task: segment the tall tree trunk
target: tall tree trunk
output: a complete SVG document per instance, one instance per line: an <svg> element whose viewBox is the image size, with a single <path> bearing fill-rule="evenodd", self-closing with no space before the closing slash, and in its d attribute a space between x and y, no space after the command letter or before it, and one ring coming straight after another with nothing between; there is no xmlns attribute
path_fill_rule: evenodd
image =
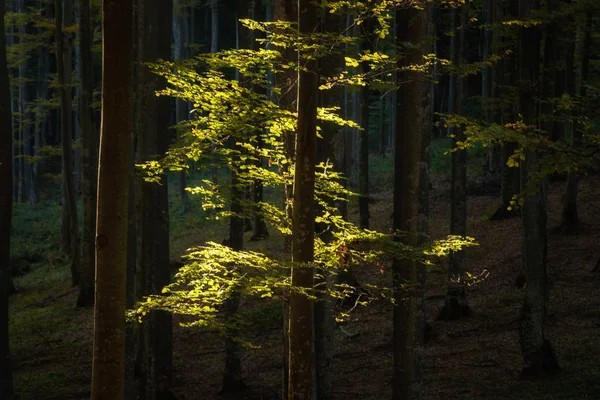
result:
<svg viewBox="0 0 600 400"><path fill-rule="evenodd" d="M275 77L276 84L281 91L281 94L277 100L280 107L285 110L293 112L296 111L295 106L297 96L296 83L296 76L291 68L290 70L278 73ZM289 375L289 303L284 302L283 309L283 332L282 339L283 345L282 376L282 390L281 397L284 399L288 397ZM274 14L273 19L276 21L286 21L293 22L297 20L297 1L293 0L275 0L273 10ZM285 185L283 189L282 198L283 206L288 220L292 220L292 196L293 194L292 185ZM295 157L294 148L296 132L285 132L283 140L286 157L293 162ZM281 49L283 61L294 62L297 56L291 48ZM292 245L290 235L286 235L284 239L284 247L287 254L291 255ZM289 174L291 170L285 169L282 174Z"/></svg>
<svg viewBox="0 0 600 400"><path fill-rule="evenodd" d="M135 88L136 93L134 127L136 146L135 157L136 163L141 163L164 155L168 149L169 139L169 99L165 97L156 97L155 92L166 85L163 78L153 74L145 64L160 59L169 60L171 55L172 20L173 4L171 0L137 0L136 17L136 53L134 57L137 64ZM169 220L168 199L168 184L166 176L162 176L160 184L146 182L139 178L136 185L136 294L140 297L160 293L162 288L170 282ZM153 311L141 327L139 357L138 364L141 368L139 378L140 398L145 399L169 399L172 376L172 318L170 313L163 311Z"/></svg>
<svg viewBox="0 0 600 400"><path fill-rule="evenodd" d="M133 0L104 0L102 5L103 17L103 59L102 108L98 190L96 240L96 288L95 293L92 385L91 400L120 400L124 398L125 388L125 318L129 198L131 139L133 128L133 89L132 85L133 69L132 47L133 41Z"/></svg>
<svg viewBox="0 0 600 400"><path fill-rule="evenodd" d="M363 130L359 132L359 147L358 166L359 196L358 200L359 206L359 225L361 229L369 229L369 131L369 118L371 90L367 84L361 88L360 98L361 100L361 125ZM372 23L368 18L362 25L363 30L362 34L363 40L362 51L373 51L372 39L373 41ZM369 70L368 62L364 62L361 67L363 74L367 74Z"/></svg>
<svg viewBox="0 0 600 400"><path fill-rule="evenodd" d="M98 139L92 115L93 89L93 76L92 37L89 0L78 0L79 15L80 71L79 120L81 144L81 160L82 166L81 183L83 218L82 250L79 292L77 301L77 305L81 307L92 306L94 299L95 259L96 202L97 188Z"/></svg>
<svg viewBox="0 0 600 400"><path fill-rule="evenodd" d="M211 45L210 49L211 53L216 53L219 49L219 29L219 0L210 0L211 16ZM211 172L211 180L214 185L216 185L218 181L218 167L217 169L218 157L215 151L212 158Z"/></svg>
<svg viewBox="0 0 600 400"><path fill-rule="evenodd" d="M70 81L71 61L69 40L63 32L63 21L62 0L55 0L56 46L57 77L60 107L62 163L64 204L68 205L67 209L62 211L67 213L70 243L69 253L71 258L70 263L72 286L79 285L80 275L80 250L77 207L73 184L72 169L72 111ZM72 8L65 2L65 10L72 12ZM66 17L65 21L70 20Z"/></svg>
<svg viewBox="0 0 600 400"><path fill-rule="evenodd" d="M0 398L12 400L14 395L12 365L9 348L9 295L10 273L9 265L10 253L10 240L13 194L12 124L11 101L7 59L4 17L6 10L6 2L0 0Z"/></svg>
<svg viewBox="0 0 600 400"><path fill-rule="evenodd" d="M19 161L21 170L19 184L19 197L20 201L26 201L31 203L35 201L35 189L33 185L33 166L30 160L33 155L33 139L31 127L32 116L29 110L30 94L28 79L28 72L29 56L26 51L28 27L28 23L22 22L19 25L19 39L23 47L22 51L26 53L21 55L22 59L18 67L19 88L18 93L19 128L19 132L22 160ZM26 7L25 0L18 0L16 3L16 11L26 16Z"/></svg>
<svg viewBox="0 0 600 400"><path fill-rule="evenodd" d="M296 144L296 155L293 196L292 227L292 260L294 264L291 271L292 291L290 295L289 328L289 400L311 400L313 395L313 351L314 347L313 326L313 301L304 294L293 289L297 287L309 289L313 287L314 272L311 264L314 259L314 231L315 209L314 200L316 145L316 124L318 77L315 60L306 59L299 51L298 59L299 65L307 69L298 71L298 128ZM298 0L298 27L301 34L308 35L317 31L317 13L316 6L308 0Z"/></svg>
<svg viewBox="0 0 600 400"><path fill-rule="evenodd" d="M583 26L583 42L576 46L577 57L581 62L578 73L572 70L566 70L568 79L575 80L574 90L571 90L570 94L577 93L586 105L587 99L587 86L584 84L588 81L593 24L593 17L591 12L588 8L583 18L585 22L579 26ZM567 184L563 199L561 218L561 230L564 235L576 235L579 231L578 198L579 174L575 171L569 171L567 178ZM581 146L584 127L582 123L581 122L574 124L570 124L571 130L571 147L575 149ZM567 55L567 65L573 67L572 53ZM572 77L575 74L577 78ZM581 118L582 114L577 116Z"/></svg>
<svg viewBox="0 0 600 400"><path fill-rule="evenodd" d="M428 87L424 76L419 72L407 69L399 71L398 78L402 85L398 92L397 121L395 159L393 231L410 232L409 237L405 239L408 245L418 245L426 225L426 218L420 205L422 185L422 151L424 132L428 127L427 120L429 113ZM395 301L393 313L393 336L394 350L392 396L394 400L418 398L422 397L422 336L424 320L423 309L421 305L419 275L415 260L394 259L392 268L393 276L393 296ZM408 7L397 12L397 44L410 43L414 45L405 49L406 55L400 64L400 68L422 64L427 27L427 11Z"/></svg>
<svg viewBox="0 0 600 400"><path fill-rule="evenodd" d="M226 328L225 337L225 364L222 383L221 394L229 395L233 395L244 392L247 387L243 380L241 364L242 352L242 347L238 338L240 331L234 320L230 326ZM230 217L228 246L237 251L243 250L244 223L242 201L244 194L244 190L239 181L238 171L233 167L231 174L231 211L233 215ZM229 320L233 320L239 309L240 301L240 292L234 288L231 293L230 297L224 302L224 310L225 318ZM233 148L238 147L235 143L236 139L231 139L229 145ZM233 160L232 165L239 164L239 160Z"/></svg>
<svg viewBox="0 0 600 400"><path fill-rule="evenodd" d="M517 148L516 143L511 142L503 144L500 150L500 160L501 184L500 203L496 211L490 218L492 220L501 220L516 217L518 208L511 205L511 199L520 192L520 167L509 167L507 164L509 158ZM504 56L502 61L496 64L492 72L494 77L493 81L494 98L506 102L507 96L513 96L511 91L506 88L516 88L518 83L516 56L514 52ZM499 22L519 17L516 1L512 0L506 8L496 3L495 20ZM516 110L517 106L504 106L495 112L494 122L498 124L510 123L514 122L517 115ZM508 37L501 37L500 42L506 41ZM494 40L500 35L496 34ZM501 50L504 50L499 48L499 52L505 52Z"/></svg>
<svg viewBox="0 0 600 400"><path fill-rule="evenodd" d="M547 181L531 175L540 159L540 155L528 149L521 171L523 186L536 191L525 195L522 213L523 251L523 268L527 282L526 293L520 316L520 341L522 354L526 365L523 371L523 376L536 376L546 373L555 373L559 368L552 348L545 335L544 328L548 306L550 289L547 271ZM520 58L520 79L522 87L519 98L519 106L524 122L534 128L537 124L537 116L535 100L538 88L540 53L531 49L539 49L540 37L538 26L520 28L519 46ZM521 19L529 18L532 10L539 9L539 0L526 0L519 3L519 15Z"/></svg>
<svg viewBox="0 0 600 400"><path fill-rule="evenodd" d="M450 226L450 234L455 235L466 236L467 219L467 150L456 150L452 152L452 163ZM452 253L449 258L449 280L445 303L437 319L442 320L454 320L472 315L465 295L464 272L464 263L465 253L463 249ZM466 32L468 28L469 16L469 1L465 0L461 8L460 15L460 29L458 33L458 42L455 46L457 57L452 53L453 63L459 67L467 63L466 52ZM452 80L456 86L454 93L456 97L454 101L457 114L464 115L465 109L467 78L460 76L455 76ZM463 127L457 127L452 130L454 148L460 142L464 142L465 138ZM453 9L452 18L456 21L457 11Z"/></svg>
<svg viewBox="0 0 600 400"><path fill-rule="evenodd" d="M335 277L330 277L320 269L316 274L321 277L316 283L321 288L317 294L318 299L314 305L315 374L315 388L316 398L320 400L329 400L333 398L332 388L333 375L332 371L333 359L334 318L333 310L335 306L334 301L327 291L334 281L343 282L350 279L351 272L340 273ZM317 144L317 163L326 162L333 163L333 170L343 174L345 167L345 130L331 123L324 123L321 127L323 139ZM319 60L319 74L327 80L339 74L344 69L343 58L344 53L335 51ZM342 88L334 88L318 92L319 105L323 107L338 107L342 108L344 100L344 92ZM326 34L334 35L343 32L345 25L345 18L334 14L326 13L321 20L321 30ZM332 232L317 224L317 231L323 241L328 242L332 240ZM348 219L344 200L329 206L336 206L343 218ZM341 184L346 185L346 180L344 179Z"/></svg>

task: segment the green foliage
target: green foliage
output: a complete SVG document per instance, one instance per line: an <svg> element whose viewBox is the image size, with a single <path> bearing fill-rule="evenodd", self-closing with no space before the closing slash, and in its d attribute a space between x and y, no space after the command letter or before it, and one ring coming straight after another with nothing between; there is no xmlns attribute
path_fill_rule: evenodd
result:
<svg viewBox="0 0 600 400"><path fill-rule="evenodd" d="M319 57L334 46L350 43L346 36L322 34L299 37L292 23L260 23L244 20L245 26L265 31L270 49L246 50L229 50L203 55L179 63L161 62L149 65L153 71L167 80L169 86L157 94L177 98L193 104L190 119L179 124L180 139L163 158L138 165L149 181L157 182L166 171L187 171L192 163L200 170L206 170L213 166L231 171L237 181L217 184L207 179L200 179L187 191L200 197L203 209L213 218L249 217L251 208L284 235L291 235L291 223L285 211L292 203L281 205L265 202L253 205L242 199L234 199L243 205L241 214L234 214L227 206L235 185L240 193L257 180L267 189L281 191L293 182L294 160L285 151L284 141L295 134L298 114L282 108L264 93L269 86L268 74L305 68L282 58L281 49L291 48L311 57ZM129 318L141 320L150 310L159 309L194 317L185 321L185 326L207 326L225 330L225 322L218 318L223 302L234 292L261 298L282 298L295 290L314 299L320 294L340 299L355 293L357 289L346 284L318 285L309 289L290 286L289 268L317 268L324 278L357 265L375 266L379 269L385 258L394 257L429 264L432 257L441 257L462 247L475 244L471 238L452 237L416 248L405 244L406 234L399 232L395 235L360 229L342 218L334 204L345 201L354 195L340 184L345 179L329 161L316 165L315 196L317 212L315 223L319 224L321 233L316 235L314 263L303 265L255 251L238 251L214 242L191 248L184 257L185 265L176 273L174 282L164 288L162 294L150 296L130 310ZM319 124L325 122L359 129L355 123L342 119L337 113L340 109L320 107L318 111ZM369 294L362 297L361 305L382 297L390 298L391 289L384 283L368 283ZM347 62L351 67L357 62L373 62L378 58L386 61L388 56L363 53L359 59ZM282 85L270 88L276 97L284 90ZM231 78L231 68L236 69L240 79Z"/></svg>

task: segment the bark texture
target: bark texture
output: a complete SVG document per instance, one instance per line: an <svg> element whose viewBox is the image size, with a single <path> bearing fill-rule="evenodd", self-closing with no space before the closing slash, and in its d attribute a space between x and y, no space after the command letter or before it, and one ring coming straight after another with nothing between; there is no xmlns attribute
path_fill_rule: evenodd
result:
<svg viewBox="0 0 600 400"><path fill-rule="evenodd" d="M294 264L291 274L293 288L290 297L289 332L289 383L288 400L311 400L313 395L313 351L314 347L313 332L313 301L294 288L312 288L314 271L311 264L314 258L314 225L315 213L314 196L316 149L316 117L318 82L316 61L305 59L300 51L298 59L299 64L307 69L298 71L298 129L296 143L296 156L293 195L292 228L292 260ZM300 33L307 35L317 30L317 13L316 6L308 0L298 0L298 25Z"/></svg>
<svg viewBox="0 0 600 400"><path fill-rule="evenodd" d="M133 97L132 85L133 69L132 46L133 42L133 0L104 0L102 7L103 15L103 58L102 109L99 166L96 242L96 289L95 293L92 389L91 399L96 400L115 399L124 399L125 387L125 318L128 227L129 191Z"/></svg>
<svg viewBox="0 0 600 400"><path fill-rule="evenodd" d="M417 245L426 226L426 217L420 204L422 185L421 186L423 160L422 155L424 131L427 127L429 111L428 86L422 73L409 70L400 70L398 78L402 85L398 92L395 152L394 205L393 230L408 232L408 237L396 237L412 245ZM419 275L418 267L414 261L393 259L393 286L395 303L393 313L393 338L394 350L392 396L393 400L417 399L422 397L423 388L422 363L422 348L424 317L421 305ZM415 45L405 49L406 55L399 67L422 63L423 49L427 31L427 14L425 10L409 8L397 11L398 44L410 43Z"/></svg>
<svg viewBox="0 0 600 400"><path fill-rule="evenodd" d="M171 59L172 20L173 4L171 0L137 0L135 54L136 65L135 100L135 159L137 164L160 157L168 150L169 138L169 99L165 97L157 97L155 92L166 85L164 80L150 71L145 63L154 62L158 59ZM139 298L152 294L159 294L164 286L170 282L169 222L168 197L168 184L166 176L162 176L160 184L146 182L138 177L135 189L136 219L136 294ZM140 330L138 356L139 374L137 378L139 396L143 399L168 399L171 393L172 371L172 318L170 313L163 311L153 311L144 322Z"/></svg>

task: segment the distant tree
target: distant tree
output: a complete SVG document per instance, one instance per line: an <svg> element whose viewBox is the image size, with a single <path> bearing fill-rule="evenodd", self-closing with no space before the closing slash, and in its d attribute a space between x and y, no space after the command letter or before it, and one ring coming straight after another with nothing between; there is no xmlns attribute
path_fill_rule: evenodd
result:
<svg viewBox="0 0 600 400"><path fill-rule="evenodd" d="M133 42L133 0L104 0L102 7L103 15L103 58L102 109L99 170L96 239L96 289L95 294L92 384L91 399L96 400L123 399L125 391L125 319L128 221L131 145L133 92L132 88L133 68L132 46Z"/></svg>
<svg viewBox="0 0 600 400"><path fill-rule="evenodd" d="M12 364L9 349L9 293L10 271L9 265L10 253L10 241L13 193L12 126L10 87L7 60L4 17L6 10L6 2L0 0L0 399L13 400L13 381Z"/></svg>
<svg viewBox="0 0 600 400"><path fill-rule="evenodd" d="M567 63L572 69L566 71L567 77L567 87L569 96L579 96L583 102L583 108L587 105L589 100L587 96L591 53L593 22L592 7L591 3L583 2L583 11L577 16L579 36L583 39L576 47L577 55L575 49L567 54ZM579 187L579 171L568 171L567 184L563 198L561 218L561 231L567 235L576 235L579 231L578 193ZM584 109L575 115L576 123L568 124L572 148L577 149L582 147L583 132L585 128L582 119L587 114ZM578 59L578 64L575 68L573 61L574 57Z"/></svg>
<svg viewBox="0 0 600 400"><path fill-rule="evenodd" d="M457 148L451 155L451 199L450 222L450 234L464 236L466 235L467 216L467 150ZM449 281L445 303L437 318L441 320L456 320L471 314L466 298L465 287L464 260L465 256L464 249L460 251L453 252L449 258ZM452 9L452 17L454 21L450 23L453 31L451 42L451 59L457 68L467 63L467 45L466 41L469 18L469 1L467 0L462 5L459 13L456 9ZM456 76L454 72L450 82L456 86L449 91L454 95L453 105L457 114L464 115L466 110L464 106L467 98L467 78L463 76ZM453 127L451 132L454 146L465 140L464 127ZM458 15L460 15L460 24L459 29L454 29Z"/></svg>
<svg viewBox="0 0 600 400"><path fill-rule="evenodd" d="M81 191L83 215L83 225L82 236L80 281L77 305L81 307L87 307L93 304L95 269L95 241L96 219L97 176L98 160L98 137L93 118L92 104L93 100L93 66L91 18L89 0L78 0L80 61L79 71L80 75L79 114L79 119L81 146Z"/></svg>
<svg viewBox="0 0 600 400"><path fill-rule="evenodd" d="M60 124L62 159L63 189L63 216L61 228L62 242L68 244L68 253L70 258L72 286L79 285L80 275L80 246L78 216L73 176L72 145L72 101L70 84L71 64L71 49L70 40L66 38L63 28L63 0L55 0L55 23L56 57L57 78L60 107ZM72 12L72 7L69 7L71 0L65 0L65 12Z"/></svg>

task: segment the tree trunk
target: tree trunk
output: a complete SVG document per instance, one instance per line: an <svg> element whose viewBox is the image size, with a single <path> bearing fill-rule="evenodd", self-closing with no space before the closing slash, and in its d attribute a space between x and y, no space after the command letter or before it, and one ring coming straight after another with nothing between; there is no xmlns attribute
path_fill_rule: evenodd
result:
<svg viewBox="0 0 600 400"><path fill-rule="evenodd" d="M535 194L530 192L525 195L522 213L523 245L523 269L527 283L525 297L520 316L520 341L522 354L526 364L522 376L536 376L547 373L551 374L557 372L559 367L551 346L545 336L544 328L548 306L550 289L547 271L547 180L529 175L535 169L540 157L534 151L528 150L521 170L523 186L535 190ZM537 126L537 117L535 100L538 88L540 53L531 49L539 49L540 38L539 27L520 28L520 79L522 86L519 98L519 107L525 123L533 127ZM521 19L529 18L531 11L539 8L539 0L526 0L519 3L519 14Z"/></svg>
<svg viewBox="0 0 600 400"><path fill-rule="evenodd" d="M69 39L64 37L63 30L63 23L62 0L55 0L56 44L57 76L58 89L60 105L62 162L64 203L67 207L70 249L69 247L72 286L79 285L80 275L80 250L77 207L73 184L72 169L72 113L70 81L71 61ZM65 11L72 11L72 8L65 2Z"/></svg>
<svg viewBox="0 0 600 400"><path fill-rule="evenodd" d="M561 219L561 230L564 235L576 235L579 231L580 220L579 222L577 201L578 197L579 175L577 171L568 171L567 184L563 199ZM576 93L583 99L584 103L587 102L587 87L585 84L588 79L589 71L591 44L592 40L593 18L590 9L586 10L583 35L583 42L577 46L578 58L581 62L577 76L574 89L570 94ZM575 149L581 147L584 127L582 123L571 124L571 147ZM573 80L573 75L576 72L572 70L567 70L568 79ZM572 58L567 61L567 65L573 66Z"/></svg>
<svg viewBox="0 0 600 400"><path fill-rule="evenodd" d="M210 49L211 53L216 53L219 49L219 39L218 35L219 19L219 0L210 0L211 16L211 47ZM211 180L214 185L216 185L218 181L218 167L217 169L218 157L216 153L213 153L211 169Z"/></svg>
<svg viewBox="0 0 600 400"><path fill-rule="evenodd" d="M453 235L465 236L467 221L467 153L465 149L452 151L451 158L451 166L452 170L451 189L450 232ZM466 299L464 280L464 262L465 254L464 249L451 253L449 260L449 280L445 303L437 318L439 320L454 320L472 315ZM467 63L466 52L466 32L469 19L469 4L468 0L461 6L460 19L460 29L458 35L458 42L455 46L458 55L452 54L453 64L460 66ZM466 88L467 78L454 76L452 80L457 87L453 91L456 97L454 101L457 115L465 115ZM457 127L452 130L454 148L460 142L464 142L465 138L463 127ZM453 8L453 20L456 21L457 13Z"/></svg>
<svg viewBox="0 0 600 400"><path fill-rule="evenodd" d="M296 144L296 156L294 180L292 222L292 257L293 265L291 274L292 290L290 295L289 334L289 400L311 400L313 395L313 351L314 347L313 328L313 301L293 288L311 289L313 285L313 272L312 263L314 259L314 227L315 213L314 196L316 149L316 118L318 79L316 60L306 60L299 51L298 60L300 65L307 69L298 71L298 130ZM300 33L306 35L317 31L317 7L308 0L298 0L298 26Z"/></svg>
<svg viewBox="0 0 600 400"><path fill-rule="evenodd" d="M10 252L10 239L13 195L12 122L10 87L7 60L4 18L6 10L6 2L0 0L0 398L10 400L14 398L13 384L12 363L9 350L9 294L10 272L9 266Z"/></svg>
<svg viewBox="0 0 600 400"><path fill-rule="evenodd" d="M275 77L276 83L282 93L277 100L282 109L293 112L296 111L295 106L297 92L296 87L296 76L291 68L290 70L278 73ZM283 308L283 333L282 337L283 347L282 374L282 390L281 397L284 399L288 397L289 379L289 303L284 301ZM277 21L288 21L293 22L297 20L297 2L293 0L275 0L273 8L274 15L273 19ZM285 132L283 140L286 156L292 163L295 158L294 147L296 132ZM288 220L292 220L292 185L285 185L283 189L282 198L283 206L285 210ZM294 62L297 56L292 49L279 49L282 53L283 62ZM292 245L290 235L286 235L284 239L284 247L287 254L291 255L291 249ZM285 169L282 174L289 174L291 170Z"/></svg>
<svg viewBox="0 0 600 400"><path fill-rule="evenodd" d="M256 179L253 184L254 231L251 240L257 240L264 239L269 236L266 224L264 220L262 207L260 204L264 199L264 190L262 180ZM262 0L253 0L250 18L257 21L264 21L265 17L265 12ZM251 31L249 47L256 51L259 50L260 44L255 40L261 36L257 31ZM264 142L262 136L264 132L256 131L257 143L257 149L261 150L264 146ZM254 85L254 91L258 93L266 95L266 89L258 85ZM257 164L260 168L264 163L263 157L258 157Z"/></svg>
<svg viewBox="0 0 600 400"><path fill-rule="evenodd" d="M93 76L92 37L89 0L78 0L79 13L80 73L79 118L81 145L81 160L82 166L81 183L83 218L82 249L79 292L77 301L77 305L81 307L92 306L94 299L95 259L96 201L97 189L98 138L92 116Z"/></svg>
<svg viewBox="0 0 600 400"><path fill-rule="evenodd" d="M426 225L426 216L422 214L421 205L422 151L424 131L427 127L427 120L429 113L428 87L424 77L420 72L408 70L399 71L398 78L402 85L398 92L397 121L395 160L393 230L409 232L409 236L404 240L410 245L418 245ZM415 260L393 259L393 296L395 301L393 315L394 332L393 336L394 350L392 396L394 400L418 398L422 397L422 337L424 317L421 301L418 269ZM423 46L427 31L427 11L413 8L397 11L397 44L411 43L419 45L405 49L406 55L399 66L420 65L423 61Z"/></svg>
<svg viewBox="0 0 600 400"><path fill-rule="evenodd" d="M145 64L160 59L169 60L171 55L172 20L173 4L171 0L137 0L136 19L136 53L134 57L137 64L135 88L135 134L136 142L135 159L138 164L162 156L167 152L169 143L169 106L170 100L166 97L156 97L155 92L165 86L164 79L152 73ZM170 281L168 184L166 175L161 177L160 184L146 182L139 178L136 185L135 201L136 205L136 293L139 298L153 294L158 294ZM167 399L171 392L172 370L172 315L165 311L153 311L142 326L140 334L139 364L141 368L139 379L139 394L142 399Z"/></svg>
<svg viewBox="0 0 600 400"><path fill-rule="evenodd" d="M515 143L511 142L502 144L500 152L501 191L500 198L500 204L495 212L490 218L490 220L502 220L518 216L518 208L511 205L511 199L520 192L520 167L509 167L507 164L509 158L518 147ZM506 101L505 98L514 95L507 88L516 88L518 79L516 71L516 58L514 54L510 54L504 56L502 61L497 64L492 71L495 78L493 84L494 98ZM511 123L515 121L516 115L516 107L509 106L508 109L504 108L498 109L495 113L494 122L498 124ZM509 20L517 17L518 10L513 9L515 3L513 0L507 12L500 10L500 6L496 7L496 20L501 21ZM508 38L504 37L499 40L504 41ZM494 38L499 37L496 34Z"/></svg>
<svg viewBox="0 0 600 400"><path fill-rule="evenodd" d="M133 5L131 0L104 0L102 5L103 17L103 53L102 114L99 165L96 240L96 289L95 293L92 386L92 400L123 399L125 391L125 320L128 223L131 141L133 106L133 89L132 85L133 69L132 47L133 41Z"/></svg>
<svg viewBox="0 0 600 400"><path fill-rule="evenodd" d="M369 229L369 131L369 118L371 90L367 84L361 88L360 98L361 100L361 125L363 129L359 133L359 142L358 173L359 189L358 187L359 196L358 200L359 206L359 225L361 229ZM372 51L372 45L371 43L373 34L371 26L371 21L367 19L362 26L363 30L362 34L363 40L362 51ZM363 74L367 74L369 70L368 62L364 62L361 67Z"/></svg>

